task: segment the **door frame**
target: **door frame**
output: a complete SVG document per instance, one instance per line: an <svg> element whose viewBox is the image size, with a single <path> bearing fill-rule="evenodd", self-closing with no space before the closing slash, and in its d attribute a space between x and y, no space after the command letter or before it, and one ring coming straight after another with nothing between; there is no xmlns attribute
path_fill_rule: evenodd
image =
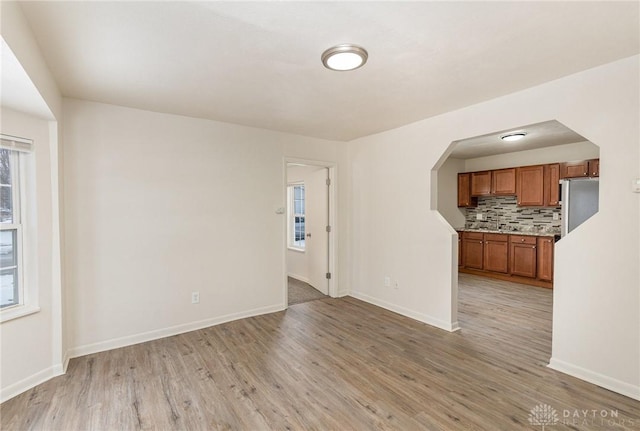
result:
<svg viewBox="0 0 640 431"><path fill-rule="evenodd" d="M312 166L323 167L328 169L328 177L330 181L329 190L329 218L328 222L331 227L328 237L329 242L328 247L329 256L328 263L328 271L331 275L328 288L329 296L334 298L338 297L338 284L337 253L338 249L337 244L339 236L337 200L337 189L338 180L337 163L333 162L317 160L304 159L292 157L283 157L283 186L282 191L285 204L282 224L283 228L282 253L283 281L283 309L288 308L288 288L287 265L287 235L288 229L286 211L288 177L287 172L288 164L293 163Z"/></svg>

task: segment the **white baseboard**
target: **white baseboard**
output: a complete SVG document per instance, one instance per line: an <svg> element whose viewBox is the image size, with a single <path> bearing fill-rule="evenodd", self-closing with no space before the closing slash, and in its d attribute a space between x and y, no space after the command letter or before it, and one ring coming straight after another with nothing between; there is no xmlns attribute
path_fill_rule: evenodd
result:
<svg viewBox="0 0 640 431"><path fill-rule="evenodd" d="M311 284L309 279L306 277L301 276L296 274L291 273L287 273L288 277L290 277L308 284Z"/></svg>
<svg viewBox="0 0 640 431"><path fill-rule="evenodd" d="M72 358L114 349L167 337L224 323L236 320L280 311L284 310L282 304L279 304L227 315L174 326L162 329L147 332L94 343L76 347L69 350L66 356Z"/></svg>
<svg viewBox="0 0 640 431"><path fill-rule="evenodd" d="M452 323L444 321L422 313L399 306L379 299L360 292L351 292L350 296L394 312L413 319L444 330L451 332L458 330L459 326L457 322Z"/></svg>
<svg viewBox="0 0 640 431"><path fill-rule="evenodd" d="M54 377L64 374L63 372L57 372L62 369L61 365L53 366L38 372L15 383L1 389L0 394L0 403L3 403L8 400Z"/></svg>
<svg viewBox="0 0 640 431"><path fill-rule="evenodd" d="M551 358L548 367L572 376L578 378L631 398L640 401L640 386L636 386L601 374L563 361L555 358Z"/></svg>

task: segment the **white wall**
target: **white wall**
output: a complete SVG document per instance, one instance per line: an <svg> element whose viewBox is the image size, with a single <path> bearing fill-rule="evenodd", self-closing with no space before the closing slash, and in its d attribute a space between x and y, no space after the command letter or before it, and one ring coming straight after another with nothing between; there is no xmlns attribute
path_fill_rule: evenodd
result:
<svg viewBox="0 0 640 431"><path fill-rule="evenodd" d="M523 91L351 142L349 152L352 171L350 237L352 262L351 287L352 295L447 329L454 329L457 318L455 311L456 296L453 263L455 231L437 214L437 188L425 166L437 167L453 141L529 124L555 119L600 146L601 171L600 212L558 244L554 290L553 351L551 364L555 368L640 399L640 274L638 270L640 259L640 195L631 192L631 180L640 176L639 89L638 55ZM400 282L399 290L382 286L385 274Z"/></svg>
<svg viewBox="0 0 640 431"><path fill-rule="evenodd" d="M71 331L72 356L137 342L245 316L281 310L285 305L284 274L285 215L275 214L276 209L285 206L284 157L292 157L338 162L341 170L340 154L347 152L344 144L210 121L75 100L64 99L65 131L64 135L67 279L71 300L67 323ZM191 305L191 291L200 291L200 304ZM344 271L340 255L339 268Z"/></svg>
<svg viewBox="0 0 640 431"><path fill-rule="evenodd" d="M18 2L0 2L0 32L42 97L55 121L45 121L3 110L2 115L2 131L23 136L33 133L40 144L36 144L37 159L38 235L45 235L42 246L38 245L39 253L38 259L39 269L38 280L40 295L49 295L49 299L40 297L41 312L2 324L0 328L3 343L13 341L10 354L4 347L2 353L2 379L0 385L0 402L37 384L63 372L66 340L62 317L64 296L61 268L61 243L60 202L62 198L62 189L59 185L60 168L62 161L59 157L60 125L62 97L35 40ZM49 218L41 211L50 211ZM25 363L20 365L17 358Z"/></svg>
<svg viewBox="0 0 640 431"><path fill-rule="evenodd" d="M304 251L300 251L287 248L287 274L292 277L307 283L311 283L310 276L311 267L312 263L309 258L309 254ZM313 190L312 186L314 183L311 179L312 174L320 170L326 170L326 168L315 166L294 166L287 167L287 180L289 184L294 183L304 183L307 199L323 191ZM322 218L326 219L326 215L320 214L313 214L307 213L306 219L317 218ZM306 207L307 212L314 206Z"/></svg>
<svg viewBox="0 0 640 431"><path fill-rule="evenodd" d="M25 230L25 250L28 254L25 258L25 282L38 294L32 304L37 303L40 308L39 312L1 323L1 331L2 361L0 361L0 372L2 376L2 396L3 400L53 375L54 355L54 342L51 331L55 315L52 308L52 265L51 258L53 243L52 220L52 202L49 130L49 122L2 107L2 133L32 139L34 143L34 153L21 156L28 158L28 168L26 174L25 183L20 185L27 191Z"/></svg>
<svg viewBox="0 0 640 431"><path fill-rule="evenodd" d="M465 160L453 158L448 158L438 170L437 181L438 192L437 197L438 204L437 208L440 213L453 228L463 227L465 223L465 214L458 208L457 191L458 172L465 172Z"/></svg>

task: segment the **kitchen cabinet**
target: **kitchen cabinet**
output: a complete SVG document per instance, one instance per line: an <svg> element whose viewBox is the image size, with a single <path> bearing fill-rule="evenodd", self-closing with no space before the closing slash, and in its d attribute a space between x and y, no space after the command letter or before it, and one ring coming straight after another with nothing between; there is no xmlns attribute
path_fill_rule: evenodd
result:
<svg viewBox="0 0 640 431"><path fill-rule="evenodd" d="M537 237L537 279L548 281L553 281L554 248L554 239L549 237Z"/></svg>
<svg viewBox="0 0 640 431"><path fill-rule="evenodd" d="M544 165L517 167L517 204L520 206L544 206Z"/></svg>
<svg viewBox="0 0 640 431"><path fill-rule="evenodd" d="M471 173L458 173L458 207L473 207L477 206L477 198L471 196Z"/></svg>
<svg viewBox="0 0 640 431"><path fill-rule="evenodd" d="M464 232L463 239L463 246L462 244L464 266L468 268L483 270L483 242L484 234L476 232Z"/></svg>
<svg viewBox="0 0 640 431"><path fill-rule="evenodd" d="M471 196L491 196L492 175L492 171L485 171L481 172L471 172Z"/></svg>
<svg viewBox="0 0 640 431"><path fill-rule="evenodd" d="M458 267L463 267L464 265L464 261L463 256L464 258L463 251L463 231L457 231L458 237Z"/></svg>
<svg viewBox="0 0 640 431"><path fill-rule="evenodd" d="M508 254L509 250L508 239L509 235L499 234L484 234L484 264L483 269L489 271L504 273L508 273Z"/></svg>
<svg viewBox="0 0 640 431"><path fill-rule="evenodd" d="M510 168L508 169L493 170L491 175L492 179L492 183L491 192L494 195L505 195L507 196L516 194L516 168Z"/></svg>
<svg viewBox="0 0 640 431"><path fill-rule="evenodd" d="M510 247L510 258L509 264L510 274L525 277L535 278L537 274L537 262L536 237L516 235L510 235L509 241Z"/></svg>
<svg viewBox="0 0 640 431"><path fill-rule="evenodd" d="M588 160L588 168L589 176L592 177L599 177L600 170L599 165L599 159Z"/></svg>
<svg viewBox="0 0 640 431"><path fill-rule="evenodd" d="M560 169L560 165L559 163L544 165L544 206L559 206L559 191Z"/></svg>
<svg viewBox="0 0 640 431"><path fill-rule="evenodd" d="M564 162L560 164L560 177L563 178L589 177L589 161L584 160L582 161Z"/></svg>

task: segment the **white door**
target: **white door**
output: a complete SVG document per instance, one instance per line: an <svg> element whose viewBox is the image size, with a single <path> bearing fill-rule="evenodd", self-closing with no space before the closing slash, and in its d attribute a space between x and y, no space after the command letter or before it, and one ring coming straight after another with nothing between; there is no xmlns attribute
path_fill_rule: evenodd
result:
<svg viewBox="0 0 640 431"><path fill-rule="evenodd" d="M312 173L309 178L308 183L305 187L306 209L306 231L305 248L308 255L307 261L310 284L315 288L324 294L328 294L329 281L326 277L328 270L328 239L329 235L326 229L328 225L328 214L329 210L328 201L329 196L328 191L329 188L327 184L328 172L328 168L318 168L318 170Z"/></svg>

